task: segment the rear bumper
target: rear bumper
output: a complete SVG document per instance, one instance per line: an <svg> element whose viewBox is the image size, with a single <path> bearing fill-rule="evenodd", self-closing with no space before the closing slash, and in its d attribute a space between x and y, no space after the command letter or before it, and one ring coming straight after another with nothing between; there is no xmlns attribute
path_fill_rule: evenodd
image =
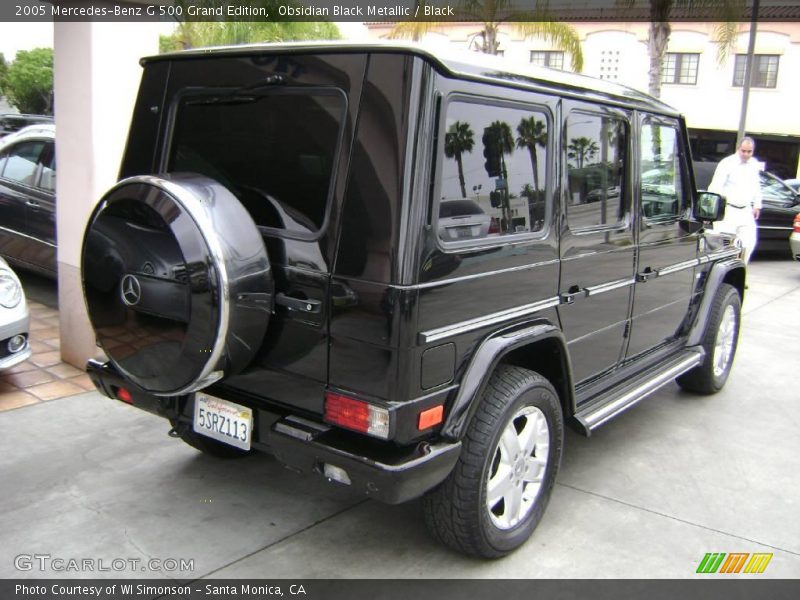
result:
<svg viewBox="0 0 800 600"><path fill-rule="evenodd" d="M326 466L335 468L338 473L344 472L351 488L372 498L390 504L398 504L420 496L443 481L451 471L459 457L461 442L420 443L412 447L400 448L321 423L271 411L265 407L245 403L254 411L255 431L252 446L254 450L271 453L280 461L296 471L319 474L331 481L326 475ZM131 405L191 428L191 416L193 412L193 395L176 398L157 397L133 388L111 365L89 360L87 372L100 392L111 398L117 399L119 389L124 387L131 395Z"/></svg>

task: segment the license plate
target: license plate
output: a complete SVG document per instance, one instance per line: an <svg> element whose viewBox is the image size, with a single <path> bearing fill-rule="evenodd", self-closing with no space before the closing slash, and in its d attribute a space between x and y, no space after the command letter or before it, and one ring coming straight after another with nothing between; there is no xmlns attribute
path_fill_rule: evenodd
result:
<svg viewBox="0 0 800 600"><path fill-rule="evenodd" d="M216 440L244 450L250 450L253 418L251 409L204 393L196 393L195 398L193 428L195 432L202 434Z"/></svg>
<svg viewBox="0 0 800 600"><path fill-rule="evenodd" d="M472 227L461 227L456 229L456 237L459 239L468 238L473 237Z"/></svg>

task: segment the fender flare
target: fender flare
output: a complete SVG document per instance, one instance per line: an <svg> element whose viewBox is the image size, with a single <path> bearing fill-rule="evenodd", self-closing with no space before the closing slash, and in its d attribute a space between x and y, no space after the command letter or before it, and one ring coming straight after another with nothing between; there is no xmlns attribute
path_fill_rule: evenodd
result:
<svg viewBox="0 0 800 600"><path fill-rule="evenodd" d="M739 291L743 299L744 276L746 269L745 263L739 258L717 262L711 268L708 274L704 288L703 297L696 316L688 334L687 346L695 346L701 343L713 301L718 289L725 281L728 274L738 270L742 270L742 287Z"/></svg>
<svg viewBox="0 0 800 600"><path fill-rule="evenodd" d="M456 396L441 432L444 437L456 440L461 439L465 433L466 427L477 408L477 401L481 396L498 364L507 354L516 349L546 340L553 340L561 347L562 367L568 393L570 397L562 400L562 404L574 407L574 398L571 368L566 341L560 328L549 322L538 322L501 331L483 341L473 354L463 376Z"/></svg>

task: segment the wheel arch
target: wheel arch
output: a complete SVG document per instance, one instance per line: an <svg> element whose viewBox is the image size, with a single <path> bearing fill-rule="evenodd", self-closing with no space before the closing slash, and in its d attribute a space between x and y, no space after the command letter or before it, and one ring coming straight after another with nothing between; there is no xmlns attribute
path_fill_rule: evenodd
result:
<svg viewBox="0 0 800 600"><path fill-rule="evenodd" d="M687 342L688 346L700 345L710 313L715 295L722 284L732 285L738 292L741 300L743 300L746 280L746 268L744 262L739 259L734 259L716 263L711 268L707 277L702 301L690 330Z"/></svg>
<svg viewBox="0 0 800 600"><path fill-rule="evenodd" d="M549 380L558 394L565 420L574 413L574 391L571 368L565 339L560 329L550 322L542 321L516 326L512 329L498 332L481 342L475 352L461 380L457 395L442 430L443 436L454 439L462 438L492 375L500 364L507 364L532 370Z"/></svg>

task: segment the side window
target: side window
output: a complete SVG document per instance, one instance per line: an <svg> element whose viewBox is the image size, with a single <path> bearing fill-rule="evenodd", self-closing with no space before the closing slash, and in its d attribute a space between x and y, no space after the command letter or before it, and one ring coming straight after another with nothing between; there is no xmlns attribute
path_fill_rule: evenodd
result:
<svg viewBox="0 0 800 600"><path fill-rule="evenodd" d="M234 193L247 209L257 224L306 237L315 237L323 226L333 188L334 169L339 149L347 99L339 90L324 88L291 88L287 87L238 96L226 96L212 90L183 97L177 111L168 170L193 172L205 175L221 183Z"/></svg>
<svg viewBox="0 0 800 600"><path fill-rule="evenodd" d="M441 165L438 218L438 235L443 242L484 240L506 235L541 231L545 225L548 152L551 146L548 115L539 109L480 104L466 101L454 101L448 105L445 120L445 131L438 161Z"/></svg>
<svg viewBox="0 0 800 600"><path fill-rule="evenodd" d="M573 112L568 116L566 131L567 174L568 188L567 217L571 231L592 228L618 227L624 222L626 203L625 175L626 153L628 142L628 128L625 120L615 117Z"/></svg>
<svg viewBox="0 0 800 600"><path fill-rule="evenodd" d="M679 132L674 126L662 123L645 121L641 129L640 152L641 211L644 217L651 220L671 219L680 218L685 208L683 185L684 179L680 161L680 139Z"/></svg>
<svg viewBox="0 0 800 600"><path fill-rule="evenodd" d="M12 148L9 153L4 167L2 173L3 178L18 182L27 185L33 185L36 173L36 169L39 158L45 145L45 141L32 141L30 142L22 142Z"/></svg>
<svg viewBox="0 0 800 600"><path fill-rule="evenodd" d="M56 167L54 150L51 145L49 153L49 159L43 165L42 171L39 183L39 187L48 191L55 191L56 179Z"/></svg>

